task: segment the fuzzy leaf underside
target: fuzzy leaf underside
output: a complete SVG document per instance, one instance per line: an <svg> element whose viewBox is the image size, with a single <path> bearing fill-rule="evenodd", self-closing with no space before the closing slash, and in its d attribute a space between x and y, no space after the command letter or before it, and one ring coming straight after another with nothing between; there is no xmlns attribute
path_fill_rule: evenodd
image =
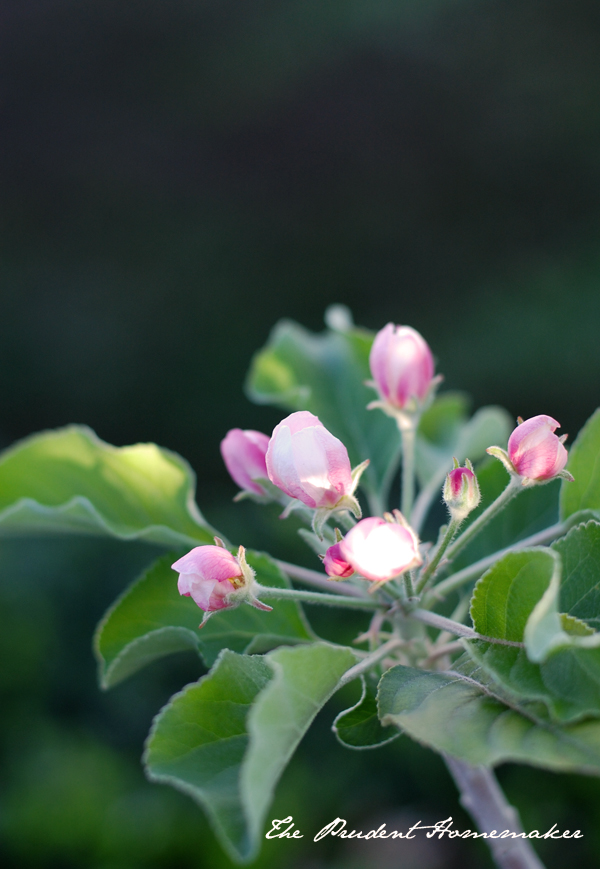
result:
<svg viewBox="0 0 600 869"><path fill-rule="evenodd" d="M155 720L146 748L145 763L150 779L170 784L187 793L204 807L218 836L233 859L244 862L252 859L257 851L264 821L276 784L295 749L317 713L337 688L341 677L357 660L352 650L321 643L310 645L279 649L262 657L241 655L224 649L210 673L172 698Z"/></svg>

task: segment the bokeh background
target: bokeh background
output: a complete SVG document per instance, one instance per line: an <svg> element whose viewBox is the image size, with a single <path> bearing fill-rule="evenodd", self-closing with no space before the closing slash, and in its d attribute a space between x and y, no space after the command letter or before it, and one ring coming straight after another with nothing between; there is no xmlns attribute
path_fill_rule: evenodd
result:
<svg viewBox="0 0 600 869"><path fill-rule="evenodd" d="M344 302L361 325L377 329L390 320L419 328L433 348L448 387L470 391L476 406L499 402L515 416L549 413L573 436L598 403L600 304L600 7L592 0L118 0L0 0L0 300L0 446L44 428L81 421L115 445L151 440L184 454L198 473L198 502L208 519L230 537L285 555L298 548L294 535L248 505L231 506L234 489L220 462L218 443L231 426L271 431L278 411L250 405L241 388L251 356L283 315L320 331L326 306ZM146 547L77 540L4 541L0 550L1 747L0 856L7 867L122 869L231 866L192 801L166 788L146 783L138 761L152 716L174 691L203 672L193 655L155 664L106 696L98 692L90 640L94 625L117 593L153 556ZM279 786L272 817L292 814L306 836L294 842L267 842L257 868L324 869L490 867L484 845L425 841L385 848L374 843L311 842L315 831L339 814L364 830L386 821L390 830L450 816L464 829L469 826L444 767L435 756L403 738L378 752L348 753L336 744L328 725L347 694L322 713ZM600 850L600 782L507 765L499 776L528 828L581 828L583 840L539 848L548 866L597 867Z"/></svg>

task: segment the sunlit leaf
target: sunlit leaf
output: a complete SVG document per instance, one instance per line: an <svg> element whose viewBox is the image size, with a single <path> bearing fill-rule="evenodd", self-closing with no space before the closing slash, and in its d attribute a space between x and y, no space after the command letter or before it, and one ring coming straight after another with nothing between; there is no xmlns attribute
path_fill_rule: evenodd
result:
<svg viewBox="0 0 600 869"><path fill-rule="evenodd" d="M0 456L0 535L59 532L107 535L126 540L138 540L170 546L195 545L212 542L214 532L201 515L194 501L195 482L193 473L185 461L176 454L152 444L141 444L118 448L101 441L90 429L78 425L35 435L16 444Z"/></svg>

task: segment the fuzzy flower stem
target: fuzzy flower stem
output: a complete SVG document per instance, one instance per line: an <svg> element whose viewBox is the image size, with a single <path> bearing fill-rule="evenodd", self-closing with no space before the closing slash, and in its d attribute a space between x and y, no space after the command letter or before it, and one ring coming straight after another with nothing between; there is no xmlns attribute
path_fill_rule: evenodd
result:
<svg viewBox="0 0 600 869"><path fill-rule="evenodd" d="M415 595L412 576L410 572L406 572L404 575L404 581L406 593L408 600L412 599Z"/></svg>
<svg viewBox="0 0 600 869"><path fill-rule="evenodd" d="M279 560L275 560L276 565L288 576L300 582L343 596L353 597L366 599L366 595L354 586L347 583L337 582L333 581L317 571L302 567L294 564Z"/></svg>
<svg viewBox="0 0 600 869"><path fill-rule="evenodd" d="M434 576L438 566L443 556L456 534L462 521L457 519L452 519L449 524L443 538L438 547L432 559L423 572L417 584L416 589L417 594L421 594L426 587L430 579Z"/></svg>
<svg viewBox="0 0 600 869"><path fill-rule="evenodd" d="M275 587L268 587L262 586L257 583L255 587L255 594L260 599L294 600L305 603L372 611L382 608L382 603L371 599L344 597L338 595L292 589L286 589Z"/></svg>
<svg viewBox="0 0 600 869"><path fill-rule="evenodd" d="M402 439L402 476L401 511L408 522L409 521L413 505L415 484L415 470L414 466L416 433L420 418L415 414L407 418L407 414L402 414L402 417L397 419Z"/></svg>
<svg viewBox="0 0 600 869"><path fill-rule="evenodd" d="M447 556L450 560L469 543L473 540L476 535L487 525L489 521L501 511L519 491L523 490L521 478L517 477L512 477L504 490L493 503L489 505L485 511L463 532L447 550Z"/></svg>
<svg viewBox="0 0 600 869"><path fill-rule="evenodd" d="M582 520L576 515L564 522L553 525L510 546L489 555L449 577L436 585L431 591L428 600L441 599L445 597L462 586L476 579L497 561L509 552L550 542L566 533L574 523Z"/></svg>

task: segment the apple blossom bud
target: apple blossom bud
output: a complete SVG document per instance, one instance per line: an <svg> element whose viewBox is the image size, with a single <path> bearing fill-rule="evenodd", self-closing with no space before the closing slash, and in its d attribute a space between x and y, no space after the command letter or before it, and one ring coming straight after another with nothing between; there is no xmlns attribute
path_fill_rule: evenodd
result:
<svg viewBox="0 0 600 869"><path fill-rule="evenodd" d="M261 496L267 495L264 489L256 480L268 478L265 457L269 442L269 436L259 431L249 430L242 430L237 428L229 431L221 443L220 447L223 460L231 477L240 487L243 491Z"/></svg>
<svg viewBox="0 0 600 869"><path fill-rule="evenodd" d="M266 465L270 481L285 493L312 508L336 508L345 499L350 499L354 490L354 485L348 454L344 445L326 429L316 416L306 411L297 411L288 416L275 427L266 454Z"/></svg>
<svg viewBox="0 0 600 869"><path fill-rule="evenodd" d="M508 452L496 446L487 448L488 453L501 460L509 472L516 477L521 477L523 485L529 485L546 482L556 477L574 481L572 475L564 469L569 456L563 444L567 435L559 437L553 433L561 424L548 415L539 415L524 421L519 417L519 424L509 437Z"/></svg>
<svg viewBox="0 0 600 869"><path fill-rule="evenodd" d="M455 458L455 468L446 475L443 491L443 499L453 520L461 521L473 510L477 507L481 499L480 491L476 475L474 473L472 465L467 458L465 467L460 467Z"/></svg>
<svg viewBox="0 0 600 869"><path fill-rule="evenodd" d="M418 538L412 529L405 525L390 522L378 517L370 517L362 520L348 532L339 545L339 552L342 558L366 579L381 582L385 582L422 563L418 548Z"/></svg>
<svg viewBox="0 0 600 869"><path fill-rule="evenodd" d="M340 541L327 549L323 561L323 565L326 573L333 579L342 579L351 576L354 572L354 568L346 561L341 552L340 545Z"/></svg>
<svg viewBox="0 0 600 869"><path fill-rule="evenodd" d="M508 457L519 476L535 480L549 480L561 472L567 463L568 453L558 436L554 434L555 430L560 427L560 423L547 415L539 415L522 422L512 433L508 442Z"/></svg>
<svg viewBox="0 0 600 869"><path fill-rule="evenodd" d="M398 409L412 410L412 406L422 403L428 394L434 377L434 362L429 346L418 332L409 326L397 326L389 322L376 336L371 349L369 362L375 385L383 403Z"/></svg>
<svg viewBox="0 0 600 869"><path fill-rule="evenodd" d="M257 600L252 592L255 584L253 571L246 562L244 547L240 546L237 555L233 555L218 538L215 538L217 545L204 545L196 547L173 564L171 568L179 573L178 584L179 593L184 596L190 596L205 614L201 627L205 624L209 616L217 611L236 607L244 601L259 609L270 610L271 608Z"/></svg>

